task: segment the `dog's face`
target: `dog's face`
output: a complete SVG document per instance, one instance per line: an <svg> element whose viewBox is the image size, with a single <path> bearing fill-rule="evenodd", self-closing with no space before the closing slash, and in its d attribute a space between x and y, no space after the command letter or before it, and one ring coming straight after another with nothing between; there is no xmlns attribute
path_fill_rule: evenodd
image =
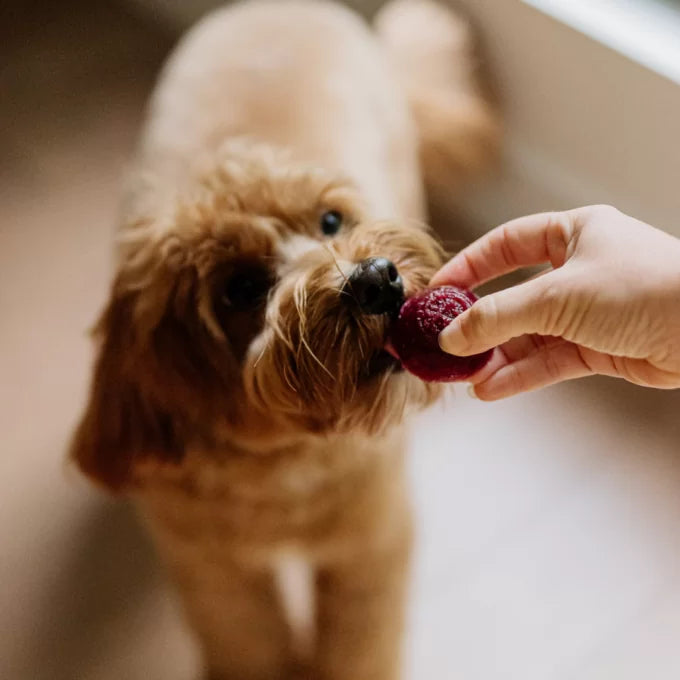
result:
<svg viewBox="0 0 680 680"><path fill-rule="evenodd" d="M230 442L259 450L300 434L331 434L350 430L374 434L401 420L408 411L433 401L439 390L405 373L384 347L390 320L405 296L423 289L442 261L439 244L419 225L368 221L355 188L341 180L263 153L225 157L197 180L192 191L169 208L136 218L123 230L120 263L108 306L98 326L100 349L89 406L74 441L74 455L86 473L115 488L127 482L136 459L152 457L167 461L179 461L186 445L211 447Z"/></svg>

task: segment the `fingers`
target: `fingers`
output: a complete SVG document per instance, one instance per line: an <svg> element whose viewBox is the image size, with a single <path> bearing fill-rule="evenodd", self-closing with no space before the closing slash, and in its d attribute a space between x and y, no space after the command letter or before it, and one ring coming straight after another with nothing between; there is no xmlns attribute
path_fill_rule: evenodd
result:
<svg viewBox="0 0 680 680"><path fill-rule="evenodd" d="M484 382L495 373L502 368L526 358L534 354L541 349L555 346L563 342L562 338L551 336L532 335L520 336L509 341L495 349L489 362L478 372L470 378L470 382L474 384Z"/></svg>
<svg viewBox="0 0 680 680"><path fill-rule="evenodd" d="M434 287L449 284L472 288L521 267L537 265L549 262L555 267L561 266L566 259L568 244L575 231L578 211L543 213L515 219L492 230L456 255L434 276L429 285Z"/></svg>
<svg viewBox="0 0 680 680"><path fill-rule="evenodd" d="M550 385L563 381L593 374L593 370L585 362L578 347L574 344L564 340L552 339L555 341L539 345L535 351L517 360L498 363L495 371L486 374L475 380L473 390L476 397L485 401L493 401Z"/></svg>
<svg viewBox="0 0 680 680"><path fill-rule="evenodd" d="M560 338L549 336L521 336L496 349L489 363L471 378L471 390L476 397L484 401L493 401L541 388L567 380L597 374L621 378L639 385L664 389L675 389L680 387L679 375L662 371L645 360L616 357L585 348Z"/></svg>
<svg viewBox="0 0 680 680"><path fill-rule="evenodd" d="M491 358L484 367L470 378L470 383L479 383L484 381L501 368L528 356L532 354L538 350L540 346L549 342L562 341L558 338L553 338L549 336L528 335L524 335L513 339L495 349Z"/></svg>
<svg viewBox="0 0 680 680"><path fill-rule="evenodd" d="M469 309L454 320L440 333L439 342L442 350L461 357L479 353L503 344L512 339L522 335L537 333L543 335L552 335L551 323L553 319L562 317L562 307L566 301L560 293L561 272L552 272L547 275L498 292L480 299Z"/></svg>

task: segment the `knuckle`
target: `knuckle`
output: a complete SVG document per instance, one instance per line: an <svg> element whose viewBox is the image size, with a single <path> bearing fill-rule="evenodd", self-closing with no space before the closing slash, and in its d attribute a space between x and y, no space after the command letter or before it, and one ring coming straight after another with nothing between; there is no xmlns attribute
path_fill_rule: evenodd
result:
<svg viewBox="0 0 680 680"><path fill-rule="evenodd" d="M552 282L546 284L540 294L540 302L547 306L553 306L561 300L562 296L562 288L557 283Z"/></svg>
<svg viewBox="0 0 680 680"><path fill-rule="evenodd" d="M562 287L557 283L551 282L544 286L538 296L537 305L536 332L553 335L559 335L560 324L564 317L565 301L565 295Z"/></svg>
<svg viewBox="0 0 680 680"><path fill-rule="evenodd" d="M547 348L543 355L544 368L547 376L552 383L559 380L562 372L561 367L561 363L559 359L558 352Z"/></svg>
<svg viewBox="0 0 680 680"><path fill-rule="evenodd" d="M578 229L578 222L577 217L571 211L565 212L554 212L548 213L545 231L545 249L553 266L558 267L562 265L568 259L569 245Z"/></svg>
<svg viewBox="0 0 680 680"><path fill-rule="evenodd" d="M507 267L512 266L514 259L514 245L517 241L517 229L507 224L502 226L497 238L498 246L498 250L502 259L503 264Z"/></svg>
<svg viewBox="0 0 680 680"><path fill-rule="evenodd" d="M474 329L476 334L480 337L492 334L497 330L499 316L497 304L493 296L489 296L479 301L471 307L468 316L470 324Z"/></svg>
<svg viewBox="0 0 680 680"><path fill-rule="evenodd" d="M611 220L621 215L620 210L609 204L598 204L586 208L589 217L599 220Z"/></svg>
<svg viewBox="0 0 680 680"><path fill-rule="evenodd" d="M473 257L471 257L469 253L463 250L462 257L465 265L471 273L474 280L479 280L480 276L480 273L478 268L478 264Z"/></svg>
<svg viewBox="0 0 680 680"><path fill-rule="evenodd" d="M507 381L511 392L517 394L527 391L529 387L525 374L515 366L512 366L507 375Z"/></svg>
<svg viewBox="0 0 680 680"><path fill-rule="evenodd" d="M465 345L466 346L473 344L475 338L477 325L476 319L475 319L473 314L474 306L469 312L461 316L459 320L459 329Z"/></svg>
<svg viewBox="0 0 680 680"><path fill-rule="evenodd" d="M573 229L574 222L573 215L570 211L550 211L546 217L546 232L561 235L564 240L567 240Z"/></svg>
<svg viewBox="0 0 680 680"><path fill-rule="evenodd" d="M548 227L558 227L564 223L565 219L567 219L567 214L562 211L549 211L546 216L546 223Z"/></svg>

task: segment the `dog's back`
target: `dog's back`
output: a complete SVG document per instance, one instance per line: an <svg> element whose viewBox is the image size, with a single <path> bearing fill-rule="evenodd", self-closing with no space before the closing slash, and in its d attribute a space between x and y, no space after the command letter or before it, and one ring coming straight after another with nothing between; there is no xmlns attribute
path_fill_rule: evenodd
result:
<svg viewBox="0 0 680 680"><path fill-rule="evenodd" d="M478 176L496 155L499 138L498 120L477 86L472 43L466 24L431 0L401 0L389 3L376 19L377 36L358 16L341 6L325 0L256 0L223 8L207 16L187 34L167 64L151 101L141 145L141 168L154 174L160 172L181 182L185 172L227 139L244 136L293 150L298 158L344 174L357 183L375 216L425 218L422 177L431 202L449 205L469 178Z"/></svg>
<svg viewBox="0 0 680 680"><path fill-rule="evenodd" d="M245 136L279 147L290 149L298 160L344 174L357 183L369 205L370 213L382 217L424 217L419 175L416 134L405 99L376 38L358 16L340 6L320 0L261 0L222 9L208 16L187 34L167 65L152 100L142 142L143 162L155 172L181 172L230 138Z"/></svg>

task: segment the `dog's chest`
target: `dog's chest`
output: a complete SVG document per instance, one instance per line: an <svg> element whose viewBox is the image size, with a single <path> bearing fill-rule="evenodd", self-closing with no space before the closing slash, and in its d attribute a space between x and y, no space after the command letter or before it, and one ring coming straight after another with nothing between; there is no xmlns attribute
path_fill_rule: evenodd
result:
<svg viewBox="0 0 680 680"><path fill-rule="evenodd" d="M366 486L375 469L370 457L349 451L345 457L324 452L303 452L280 459L249 457L211 459L198 455L189 455L182 466L169 470L149 470L143 478L139 495L140 506L158 540L172 551L201 553L216 558L218 554L242 552L248 559L272 561L271 555L295 545L309 545L320 538L332 535L347 508Z"/></svg>

